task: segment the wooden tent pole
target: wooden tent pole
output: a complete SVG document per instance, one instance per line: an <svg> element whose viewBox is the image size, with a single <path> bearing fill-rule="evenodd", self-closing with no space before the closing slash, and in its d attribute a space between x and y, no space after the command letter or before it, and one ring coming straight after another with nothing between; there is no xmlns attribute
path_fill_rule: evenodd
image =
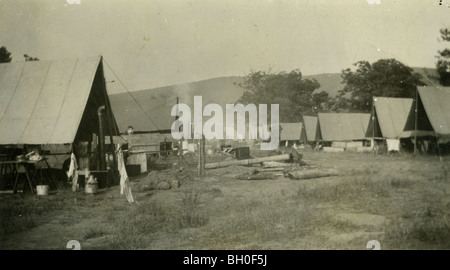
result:
<svg viewBox="0 0 450 270"><path fill-rule="evenodd" d="M99 124L99 158L100 170L106 170L106 166L105 151L104 146L105 148L104 130L102 117L103 117L102 111L106 110L105 109L105 106L103 105L99 107L97 111Z"/></svg>
<svg viewBox="0 0 450 270"><path fill-rule="evenodd" d="M182 157L182 140L181 138L178 142L178 166L181 167ZM178 95L176 98L177 109L175 119L175 121L179 119L178 113L179 114L178 108L179 100Z"/></svg>
<svg viewBox="0 0 450 270"><path fill-rule="evenodd" d="M202 159L201 155L202 155L201 143L199 141L198 148L198 175L201 175L201 165Z"/></svg>
<svg viewBox="0 0 450 270"><path fill-rule="evenodd" d="M110 143L112 146L113 168L110 169L113 171L117 170L118 166L118 161L115 152L115 146L113 138L113 134L119 134L120 136L120 131L118 130L117 129L115 120L109 100L107 91L106 80L104 76L103 60L103 56L101 56L101 60L100 65L102 76L102 87L103 93L105 100L105 116L109 129L109 133Z"/></svg>
<svg viewBox="0 0 450 270"><path fill-rule="evenodd" d="M373 96L372 98L372 139L371 143L372 151L376 150L375 149L375 115L374 102L375 100Z"/></svg>
<svg viewBox="0 0 450 270"><path fill-rule="evenodd" d="M439 140L437 135L435 135L437 148L440 161L443 161L443 158L442 158L439 146Z"/></svg>
<svg viewBox="0 0 450 270"><path fill-rule="evenodd" d="M202 163L201 171L202 175L205 175L205 171L206 155L206 147L205 142L206 140L204 135L202 135L202 141L201 139L202 149L202 161L201 165Z"/></svg>
<svg viewBox="0 0 450 270"><path fill-rule="evenodd" d="M418 154L417 153L417 138L418 120L418 90L416 86L416 92L415 109L415 124L414 141L414 155Z"/></svg>

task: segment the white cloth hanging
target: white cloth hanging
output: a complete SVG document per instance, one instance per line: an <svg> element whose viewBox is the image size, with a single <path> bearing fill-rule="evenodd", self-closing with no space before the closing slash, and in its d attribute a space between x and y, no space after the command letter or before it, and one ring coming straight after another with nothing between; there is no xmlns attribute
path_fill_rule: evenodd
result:
<svg viewBox="0 0 450 270"><path fill-rule="evenodd" d="M400 149L400 140L398 139L386 139L387 146L388 150L388 152L391 151L399 151Z"/></svg>
<svg viewBox="0 0 450 270"><path fill-rule="evenodd" d="M77 169L78 167L75 155L72 152L71 157L71 159L68 174L67 172L68 179L72 179L72 190L75 192L77 190L78 180L78 174Z"/></svg>
<svg viewBox="0 0 450 270"><path fill-rule="evenodd" d="M121 195L125 194L127 201L130 203L134 202L134 199L129 184L129 180L126 169L122 150L119 143L118 143L117 150L118 170L120 174L120 193Z"/></svg>

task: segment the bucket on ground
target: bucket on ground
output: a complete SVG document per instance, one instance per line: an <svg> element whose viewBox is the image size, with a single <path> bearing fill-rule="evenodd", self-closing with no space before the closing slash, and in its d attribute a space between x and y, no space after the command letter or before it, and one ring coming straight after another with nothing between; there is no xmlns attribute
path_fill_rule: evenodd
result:
<svg viewBox="0 0 450 270"><path fill-rule="evenodd" d="M37 185L36 187L37 195L48 195L49 190L49 186L47 185Z"/></svg>
<svg viewBox="0 0 450 270"><path fill-rule="evenodd" d="M94 178L94 176L90 174L89 179L85 184L85 193L93 194L97 193L98 189L98 185L97 178Z"/></svg>

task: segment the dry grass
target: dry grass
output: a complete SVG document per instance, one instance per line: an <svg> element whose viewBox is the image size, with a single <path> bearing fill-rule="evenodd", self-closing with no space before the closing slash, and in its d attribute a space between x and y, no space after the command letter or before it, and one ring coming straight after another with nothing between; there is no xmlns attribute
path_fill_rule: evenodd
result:
<svg viewBox="0 0 450 270"><path fill-rule="evenodd" d="M185 228L190 228L201 227L208 223L208 218L201 210L199 206L201 194L194 190L184 191L178 204L170 206L164 206L162 203L155 199L148 200L131 207L128 214L115 218L111 221L115 224L115 233L107 247L114 249L141 249L151 245L151 234L162 232L175 233L179 230Z"/></svg>
<svg viewBox="0 0 450 270"><path fill-rule="evenodd" d="M0 239L4 238L9 235L27 230L35 227L40 224L42 217L55 211L63 209L67 201L60 197L59 198L51 197L39 197L29 194L3 194L4 197L0 206Z"/></svg>
<svg viewBox="0 0 450 270"><path fill-rule="evenodd" d="M240 170L241 167L209 172L210 177L185 180L180 188L174 190L152 191L135 189L137 204L119 203L124 198L105 194L92 197L69 194L63 196L29 197L11 196L11 200L4 200L0 207L0 236L7 238L25 230L39 226L44 218L58 213L65 208L75 211L86 208L97 214L88 217L102 222L82 223L79 218L70 219L66 216L60 219L59 224L76 229L72 237L86 241L104 239L96 248L109 249L177 249L182 248L191 249L366 249L365 244L372 239L380 241L382 249L450 249L450 197L450 167L435 157L402 155L368 155L357 153L336 153L304 152L305 159L314 166L338 168L340 176L305 180L239 181L227 176L227 170ZM161 177L179 177L173 169L159 172ZM146 182L143 178L134 180L135 187ZM104 200L115 203L105 204Z"/></svg>

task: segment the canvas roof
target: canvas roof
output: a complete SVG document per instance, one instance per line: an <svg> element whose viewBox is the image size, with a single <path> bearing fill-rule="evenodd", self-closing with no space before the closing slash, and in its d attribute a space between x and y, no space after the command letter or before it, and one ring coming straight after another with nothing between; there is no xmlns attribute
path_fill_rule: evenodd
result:
<svg viewBox="0 0 450 270"><path fill-rule="evenodd" d="M450 87L423 86L425 87L418 87L419 100L418 101L418 126L416 131L415 126L415 108L411 108L408 118L402 137L417 135L418 136L424 136L435 135L441 137L450 138Z"/></svg>
<svg viewBox="0 0 450 270"><path fill-rule="evenodd" d="M320 131L318 121L318 117L316 116L303 116L304 130L305 128L306 133L306 137L308 141L317 141L321 140L320 133Z"/></svg>
<svg viewBox="0 0 450 270"><path fill-rule="evenodd" d="M304 137L306 136L304 132L302 123L300 122L298 123L280 123L280 141L286 141L290 140L294 141L296 140L303 141L307 138Z"/></svg>
<svg viewBox="0 0 450 270"><path fill-rule="evenodd" d="M101 56L79 59L68 59L53 61L35 61L6 63L0 64L0 144L53 144L72 143L83 119L89 120L90 116L97 117L97 112L84 112L89 100L92 101L89 107L91 109L100 104L109 105L105 89L100 91L102 85L98 78L104 79L101 63ZM93 87L95 78L98 85ZM96 89L95 93L91 93L91 89ZM85 128L91 130L92 126Z"/></svg>
<svg viewBox="0 0 450 270"><path fill-rule="evenodd" d="M409 98L374 97L373 99L374 113L375 117L373 117L369 124L366 134L367 137L380 137L394 139L400 137L402 133L406 123L411 107L413 103L413 99Z"/></svg>
<svg viewBox="0 0 450 270"><path fill-rule="evenodd" d="M366 133L370 118L370 114L366 113L319 113L318 116L321 134L323 141L345 141L360 140L365 138Z"/></svg>
<svg viewBox="0 0 450 270"><path fill-rule="evenodd" d="M418 89L420 97L426 113L431 124L434 130L437 135L450 135L450 87L440 87L428 86L426 87L419 87Z"/></svg>

